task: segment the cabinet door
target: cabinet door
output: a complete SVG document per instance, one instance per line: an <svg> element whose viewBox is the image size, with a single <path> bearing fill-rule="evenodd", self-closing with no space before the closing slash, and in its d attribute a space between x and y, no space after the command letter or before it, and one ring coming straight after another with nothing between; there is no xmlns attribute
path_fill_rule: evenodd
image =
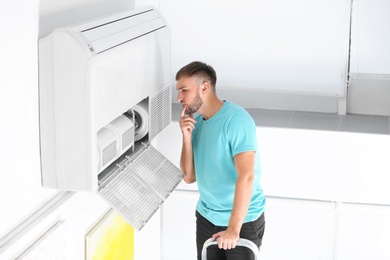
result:
<svg viewBox="0 0 390 260"><path fill-rule="evenodd" d="M290 199L272 198L267 197L267 201L265 214L266 226L263 240L263 244L260 250L260 256L262 260L322 260L333 259L335 230L335 207L333 203L329 202L314 201Z"/></svg>
<svg viewBox="0 0 390 260"><path fill-rule="evenodd" d="M339 233L338 260L364 260L369 259L382 260L386 260L390 259L390 251L389 247L390 243L390 206L376 206L349 204L342 204L340 207L340 228Z"/></svg>
<svg viewBox="0 0 390 260"><path fill-rule="evenodd" d="M162 207L162 219L161 223L162 233L162 260L172 260L195 259L197 255L196 250L196 228L195 207L199 197L198 192L192 191L181 191L175 190L171 195L164 203Z"/></svg>

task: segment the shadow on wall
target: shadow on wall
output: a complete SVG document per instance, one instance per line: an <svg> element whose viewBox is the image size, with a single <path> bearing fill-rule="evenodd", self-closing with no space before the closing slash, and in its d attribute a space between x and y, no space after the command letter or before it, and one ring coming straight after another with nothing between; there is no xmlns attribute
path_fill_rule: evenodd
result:
<svg viewBox="0 0 390 260"><path fill-rule="evenodd" d="M135 0L81 0L61 1L41 0L39 4L39 28L38 37L40 38L48 35L56 28L77 23L119 11L134 9L135 5Z"/></svg>

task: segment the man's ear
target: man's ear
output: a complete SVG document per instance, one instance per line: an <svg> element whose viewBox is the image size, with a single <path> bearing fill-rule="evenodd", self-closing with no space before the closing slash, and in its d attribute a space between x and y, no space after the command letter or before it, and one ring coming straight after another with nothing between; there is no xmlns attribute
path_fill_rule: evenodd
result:
<svg viewBox="0 0 390 260"><path fill-rule="evenodd" d="M210 84L206 81L204 82L203 83L201 87L201 93L204 94L208 92L209 90L210 92Z"/></svg>

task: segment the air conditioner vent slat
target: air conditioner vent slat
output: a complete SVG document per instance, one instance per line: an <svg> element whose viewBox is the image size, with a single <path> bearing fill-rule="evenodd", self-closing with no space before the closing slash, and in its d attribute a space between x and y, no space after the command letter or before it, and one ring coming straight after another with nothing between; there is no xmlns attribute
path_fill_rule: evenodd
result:
<svg viewBox="0 0 390 260"><path fill-rule="evenodd" d="M104 24L83 30L82 32L89 41L94 41L131 28L158 18L160 16L155 12L146 12L148 13L143 13L131 16L126 17L119 20L114 21Z"/></svg>
<svg viewBox="0 0 390 260"><path fill-rule="evenodd" d="M149 11L121 18L111 22L85 29L80 32L82 39L92 46L94 52L99 53L115 47L135 39L149 33L165 27L165 24L163 20L157 12Z"/></svg>
<svg viewBox="0 0 390 260"><path fill-rule="evenodd" d="M94 25L88 28L83 29L80 31L85 32L90 31L95 29L101 27L109 25L121 23L126 22L133 18L132 22L136 23L137 20L135 19L142 17L146 17L141 15L143 15L146 13L151 12L147 15L154 14L149 17L152 18L157 18L158 16L157 14L153 12L153 9L149 9L142 12L137 13L125 16L112 20L112 19L109 21L98 25ZM114 28L114 32L116 30L115 25L111 28ZM126 24L124 24L123 28L125 28ZM130 26L132 25L130 24L129 24Z"/></svg>

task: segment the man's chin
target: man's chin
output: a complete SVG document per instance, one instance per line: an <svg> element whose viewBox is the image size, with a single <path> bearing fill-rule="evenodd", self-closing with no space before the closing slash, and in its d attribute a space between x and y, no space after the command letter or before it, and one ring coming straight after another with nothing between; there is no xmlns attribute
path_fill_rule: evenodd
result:
<svg viewBox="0 0 390 260"><path fill-rule="evenodd" d="M188 109L188 107L185 111L186 114L188 115L196 113L197 112L192 109Z"/></svg>

